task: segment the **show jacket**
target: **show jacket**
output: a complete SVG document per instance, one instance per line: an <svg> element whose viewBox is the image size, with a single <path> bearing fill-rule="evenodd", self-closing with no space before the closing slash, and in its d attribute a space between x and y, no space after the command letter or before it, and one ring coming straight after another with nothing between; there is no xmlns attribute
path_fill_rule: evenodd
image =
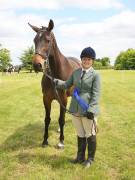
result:
<svg viewBox="0 0 135 180"><path fill-rule="evenodd" d="M99 74L91 67L89 71L84 76L82 80L81 81L81 76L82 68L80 68L74 71L71 76L67 81L58 80L57 88L67 89L68 88L72 86L79 89L80 94L79 95L88 105L89 103L89 107L88 111L94 113L94 115L97 115L99 112L99 105L100 87L100 81ZM72 96L71 102L70 106L69 111L75 113L79 113L80 115L84 115L85 113L76 100L74 96Z"/></svg>

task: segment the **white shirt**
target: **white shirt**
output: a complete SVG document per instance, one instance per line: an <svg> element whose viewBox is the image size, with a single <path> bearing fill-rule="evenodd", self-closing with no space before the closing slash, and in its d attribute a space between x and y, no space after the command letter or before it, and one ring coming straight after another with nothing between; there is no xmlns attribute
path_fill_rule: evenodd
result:
<svg viewBox="0 0 135 180"><path fill-rule="evenodd" d="M91 70L92 66L90 68L86 69L82 68L81 77L82 75L84 70L87 74L90 70Z"/></svg>

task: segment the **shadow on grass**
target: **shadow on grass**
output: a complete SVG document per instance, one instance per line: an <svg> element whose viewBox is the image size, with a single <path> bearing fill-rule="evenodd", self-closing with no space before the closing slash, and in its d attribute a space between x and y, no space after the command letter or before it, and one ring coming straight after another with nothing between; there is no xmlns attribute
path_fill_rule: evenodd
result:
<svg viewBox="0 0 135 180"><path fill-rule="evenodd" d="M71 164L71 159L61 152L60 154L58 153L59 154L50 155L50 153L48 152L41 154L42 153L38 154L34 153L34 154L27 152L28 153L22 152L20 153L15 157L18 159L18 160L20 164L25 164L23 165L32 163L34 164L38 164L42 166L49 166L54 169L58 169L62 168L63 169L65 167L69 166L70 162ZM55 153L57 153L56 151Z"/></svg>
<svg viewBox="0 0 135 180"><path fill-rule="evenodd" d="M29 124L23 127L19 128L10 136L6 139L4 143L0 145L0 149L5 152L11 151L15 151L21 149L25 149L37 147L41 147L42 141L43 141L44 129L44 124L39 122L40 123L36 122L38 123L30 124ZM56 135L56 139L59 134L56 133L58 126L58 122L56 121L57 122L52 122L49 128L49 136L51 139L52 132L53 134L55 130Z"/></svg>
<svg viewBox="0 0 135 180"><path fill-rule="evenodd" d="M43 138L44 124L37 123L31 124L29 124L23 127L17 129L12 135L8 137L5 141L0 147L0 151L4 153L9 153L9 157L10 157L10 153L14 153L11 155L21 164L38 164L44 166L49 166L54 169L65 168L70 165L69 164L70 160L69 157L66 157L64 152L65 151L56 149L54 145L52 145L46 148L42 148L41 145ZM55 131L57 130L58 122L53 122L51 126L49 131L50 139L52 134L55 139L54 135L56 135L56 139L58 140L59 134ZM16 151L15 155L14 151Z"/></svg>

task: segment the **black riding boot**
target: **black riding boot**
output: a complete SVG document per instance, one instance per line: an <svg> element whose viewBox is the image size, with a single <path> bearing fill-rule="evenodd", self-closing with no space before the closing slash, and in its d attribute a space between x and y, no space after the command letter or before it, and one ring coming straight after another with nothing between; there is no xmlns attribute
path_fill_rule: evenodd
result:
<svg viewBox="0 0 135 180"><path fill-rule="evenodd" d="M85 161L85 157L86 143L86 138L84 137L79 137L78 135L77 139L78 145L78 150L76 159L72 160L73 161L71 162L76 164L77 163L81 163Z"/></svg>
<svg viewBox="0 0 135 180"><path fill-rule="evenodd" d="M94 160L94 158L96 150L96 137L97 136L93 135L87 138L88 150L88 158L85 162L85 166L86 168L90 167L92 163Z"/></svg>

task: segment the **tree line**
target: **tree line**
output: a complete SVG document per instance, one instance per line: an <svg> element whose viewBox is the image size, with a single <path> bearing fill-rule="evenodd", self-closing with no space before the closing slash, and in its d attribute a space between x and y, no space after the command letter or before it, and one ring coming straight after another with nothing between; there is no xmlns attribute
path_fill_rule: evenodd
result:
<svg viewBox="0 0 135 180"><path fill-rule="evenodd" d="M120 52L116 58L114 65L113 67L110 63L110 58L108 57L103 57L95 60L94 64L94 68L97 69L107 69L114 68L116 70L134 70L135 68L135 49L128 49L125 51ZM31 72L32 72L33 68L32 62L32 58L34 54L34 47L32 46L24 50L19 58L22 64L22 67ZM11 59L10 52L9 50L5 48L1 48L0 51L0 69L2 72L2 69L6 68L6 67L11 65Z"/></svg>
<svg viewBox="0 0 135 180"><path fill-rule="evenodd" d="M19 58L19 59L21 62L21 66L22 68L30 71L31 73L33 69L32 60L32 58L34 54L34 47L32 46L30 47L29 47L25 50L24 50ZM10 52L9 50L5 48L1 48L0 51L0 71L2 71L8 67L11 67L12 66L12 62Z"/></svg>
<svg viewBox="0 0 135 180"><path fill-rule="evenodd" d="M135 68L135 49L128 49L128 50L120 52L120 53L117 57L115 61L114 68L114 69L119 70L134 70Z"/></svg>

